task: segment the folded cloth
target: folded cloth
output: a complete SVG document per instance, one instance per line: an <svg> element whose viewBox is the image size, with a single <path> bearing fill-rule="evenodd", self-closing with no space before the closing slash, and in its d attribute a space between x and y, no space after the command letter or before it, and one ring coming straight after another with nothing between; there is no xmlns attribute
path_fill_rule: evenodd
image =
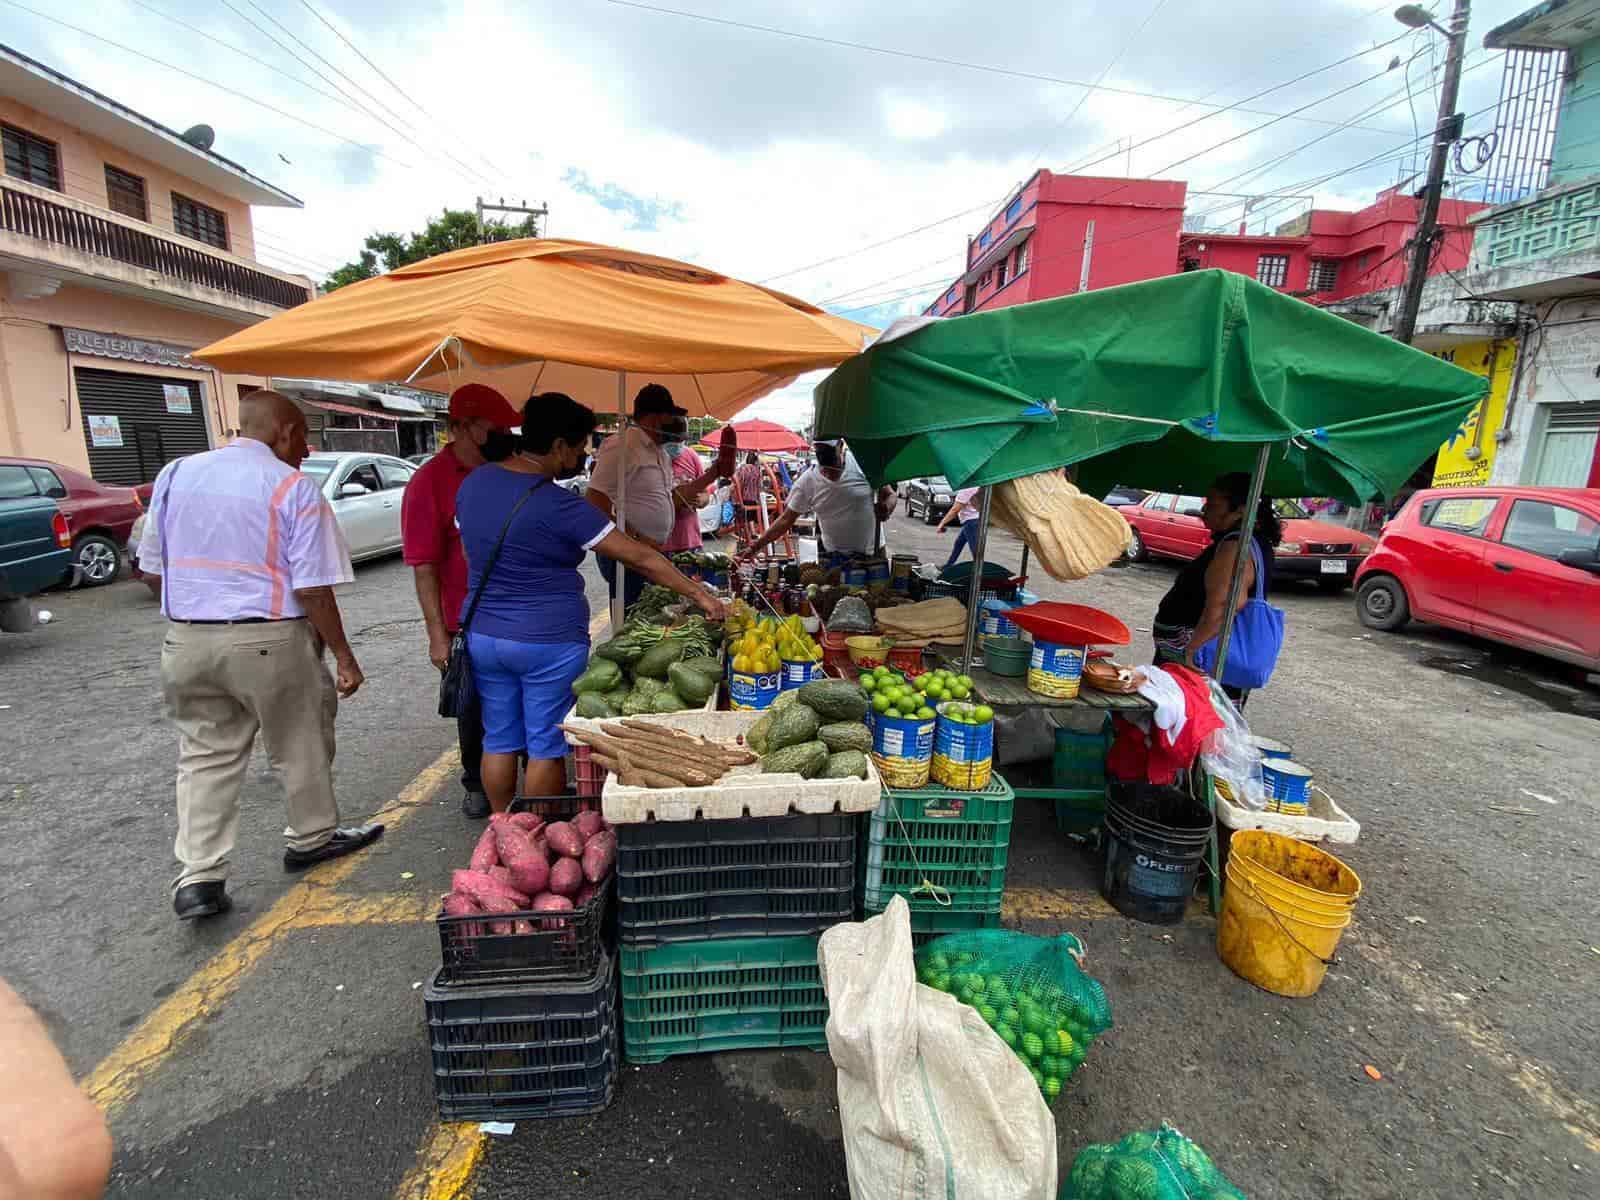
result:
<svg viewBox="0 0 1600 1200"><path fill-rule="evenodd" d="M1209 680L1203 674L1186 667L1170 665L1160 669L1180 694L1178 706L1185 715L1176 735L1161 725L1159 709L1152 729L1148 731L1119 716L1113 718L1114 741L1107 759L1107 773L1112 778L1125 781L1145 780L1156 785L1172 784L1180 771L1192 766L1210 735L1224 726L1210 702Z"/></svg>
<svg viewBox="0 0 1600 1200"><path fill-rule="evenodd" d="M965 629L968 611L960 601L950 596L938 599L880 609L876 615L877 623L886 634L901 633L914 637L927 637L946 633L953 629Z"/></svg>
<svg viewBox="0 0 1600 1200"><path fill-rule="evenodd" d="M1137 693L1156 704L1154 720L1157 727L1168 732L1170 738L1174 739L1181 735L1187 717L1185 693L1164 669L1154 666L1141 667L1146 681L1136 689Z"/></svg>

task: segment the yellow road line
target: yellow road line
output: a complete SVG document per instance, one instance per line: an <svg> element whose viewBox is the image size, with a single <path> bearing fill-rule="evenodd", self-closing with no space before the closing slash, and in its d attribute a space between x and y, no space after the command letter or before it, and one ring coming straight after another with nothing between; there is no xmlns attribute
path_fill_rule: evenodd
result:
<svg viewBox="0 0 1600 1200"><path fill-rule="evenodd" d="M1085 890L1071 891L1060 889L1028 887L1007 887L1003 900L1002 919L1010 923L1025 919L1038 920L1056 920L1093 919L1116 915L1115 911L1098 893Z"/></svg>
<svg viewBox="0 0 1600 1200"><path fill-rule="evenodd" d="M412 924L433 920L439 909L438 895L434 893L406 893L366 895L329 892L315 895L287 926L294 929Z"/></svg>
<svg viewBox="0 0 1600 1200"><path fill-rule="evenodd" d="M438 1125L429 1132L419 1150L419 1161L407 1172L394 1194L394 1200L456 1200L464 1196L472 1175L483 1154L487 1138L475 1123L451 1123Z"/></svg>
<svg viewBox="0 0 1600 1200"><path fill-rule="evenodd" d="M130 1100L146 1076L157 1067L205 1017L211 1014L234 992L282 934L329 903L329 891L359 865L363 856L351 855L310 870L250 926L220 950L147 1016L83 1082L84 1091L108 1116ZM385 812L389 832L406 819L459 767L458 751L451 747L413 779Z"/></svg>

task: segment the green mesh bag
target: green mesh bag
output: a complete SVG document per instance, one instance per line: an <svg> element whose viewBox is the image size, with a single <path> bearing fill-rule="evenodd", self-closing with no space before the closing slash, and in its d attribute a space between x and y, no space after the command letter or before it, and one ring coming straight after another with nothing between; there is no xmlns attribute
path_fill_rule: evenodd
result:
<svg viewBox="0 0 1600 1200"><path fill-rule="evenodd" d="M1246 1200L1245 1196L1218 1170L1202 1148L1165 1122L1159 1130L1134 1132L1113 1145L1092 1143L1076 1156L1056 1200Z"/></svg>
<svg viewBox="0 0 1600 1200"><path fill-rule="evenodd" d="M1048 1104L1053 1104L1082 1062L1092 1041L1112 1025L1110 1006L1101 985L1083 970L1084 944L1071 933L1045 939L1007 930L981 930L950 935L928 942L915 956L919 982L953 995L974 1008L1029 1069Z"/></svg>

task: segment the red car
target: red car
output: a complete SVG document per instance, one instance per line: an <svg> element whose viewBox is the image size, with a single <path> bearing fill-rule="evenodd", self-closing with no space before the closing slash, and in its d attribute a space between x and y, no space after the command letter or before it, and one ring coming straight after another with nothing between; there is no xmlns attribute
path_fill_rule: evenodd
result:
<svg viewBox="0 0 1600 1200"><path fill-rule="evenodd" d="M1357 574L1357 612L1362 623L1374 629L1396 630L1414 617L1569 662L1593 671L1600 670L1600 489L1525 487L1489 487L1420 490L1385 528L1378 545Z"/></svg>
<svg viewBox="0 0 1600 1200"><path fill-rule="evenodd" d="M66 519L72 536L73 563L78 567L81 584L92 586L110 583L119 577L123 563L123 548L144 506L134 488L103 484L72 468L42 460L0 456L0 465L23 468L40 495L55 499Z"/></svg>
<svg viewBox="0 0 1600 1200"><path fill-rule="evenodd" d="M1284 536L1276 554L1272 575L1274 583L1289 579L1314 579L1325 591L1336 592L1349 585L1362 561L1377 543L1369 535L1347 527L1315 519L1295 500L1279 499L1273 505L1284 526ZM1188 561L1200 555L1211 543L1211 534L1200 518L1204 498L1155 492L1136 504L1117 508L1134 530L1127 557L1136 562L1156 555Z"/></svg>

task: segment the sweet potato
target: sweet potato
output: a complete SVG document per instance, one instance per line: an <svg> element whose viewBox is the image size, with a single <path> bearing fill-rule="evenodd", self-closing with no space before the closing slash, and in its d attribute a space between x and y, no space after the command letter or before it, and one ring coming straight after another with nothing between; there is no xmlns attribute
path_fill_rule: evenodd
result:
<svg viewBox="0 0 1600 1200"><path fill-rule="evenodd" d="M512 882L510 869L503 865L496 865L488 869L485 873L498 882L513 887L517 886ZM516 890L527 890L520 888Z"/></svg>
<svg viewBox="0 0 1600 1200"><path fill-rule="evenodd" d="M581 862L584 879L593 884L601 883L610 871L616 859L617 843L616 835L609 831L599 831L590 839L585 846Z"/></svg>
<svg viewBox="0 0 1600 1200"><path fill-rule="evenodd" d="M598 889L595 884L585 883L574 898L574 906L581 909L587 905L597 893Z"/></svg>
<svg viewBox="0 0 1600 1200"><path fill-rule="evenodd" d="M583 848L583 839L572 825L566 822L556 822L546 826L544 833L551 850L561 856L577 860L581 855Z"/></svg>
<svg viewBox="0 0 1600 1200"><path fill-rule="evenodd" d="M534 854L530 851L528 856L519 860L509 868L510 881L518 890L530 896L535 896L545 891L549 883L550 869L545 859Z"/></svg>
<svg viewBox="0 0 1600 1200"><path fill-rule="evenodd" d="M531 840L525 832L507 821L492 827L496 837L497 851L500 863L507 865L516 858L524 856L528 848L531 844Z"/></svg>
<svg viewBox="0 0 1600 1200"><path fill-rule="evenodd" d="M512 933L519 935L534 933L534 927L531 921L524 920L518 920L512 923Z"/></svg>
<svg viewBox="0 0 1600 1200"><path fill-rule="evenodd" d="M579 862L572 858L559 858L550 869L549 886L550 891L566 897L574 896L583 884L583 874Z"/></svg>
<svg viewBox="0 0 1600 1200"><path fill-rule="evenodd" d="M452 917L458 917L474 915L482 911L481 907L472 896L458 892L453 892L444 897L443 904L444 915Z"/></svg>
<svg viewBox="0 0 1600 1200"><path fill-rule="evenodd" d="M548 863L550 857L550 853L547 839L542 832L532 840L532 848L537 856Z"/></svg>
<svg viewBox="0 0 1600 1200"><path fill-rule="evenodd" d="M567 896L550 892L546 892L535 897L532 903L532 912L543 912L572 911L574 907L573 901Z"/></svg>
<svg viewBox="0 0 1600 1200"><path fill-rule="evenodd" d="M508 822L522 830L531 837L544 823L542 818L532 813L525 812L508 815Z"/></svg>
<svg viewBox="0 0 1600 1200"><path fill-rule="evenodd" d="M590 811L584 811L577 814L573 819L571 823L585 842L603 828L604 820L600 812Z"/></svg>
<svg viewBox="0 0 1600 1200"><path fill-rule="evenodd" d="M496 895L490 895L480 899L480 903L486 913L500 914L513 913L525 910L527 904L519 904L508 896Z"/></svg>
<svg viewBox="0 0 1600 1200"><path fill-rule="evenodd" d="M477 871L486 871L499 863L498 851L495 833L493 827L486 827L478 840L470 860L470 869Z"/></svg>
<svg viewBox="0 0 1600 1200"><path fill-rule="evenodd" d="M509 901L513 904L513 911L526 906L528 899L527 895L485 873L462 870L452 872L452 890L471 896L476 901L487 911L491 911L488 900L492 897Z"/></svg>

